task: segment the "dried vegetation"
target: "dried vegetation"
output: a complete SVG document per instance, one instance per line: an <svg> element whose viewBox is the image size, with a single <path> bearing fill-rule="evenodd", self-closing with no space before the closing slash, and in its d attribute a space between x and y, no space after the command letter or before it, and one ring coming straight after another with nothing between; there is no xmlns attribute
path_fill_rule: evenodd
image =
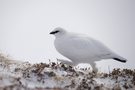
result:
<svg viewBox="0 0 135 90"><path fill-rule="evenodd" d="M27 62L19 62L11 60L5 56L1 54L0 55L0 90L135 90L135 70L127 69L115 69L110 73L109 74L105 73L100 73L96 74L92 72L88 69L84 70L77 70L72 67L72 66L64 64L58 63L53 62L48 64L44 63L35 64L31 64Z"/></svg>

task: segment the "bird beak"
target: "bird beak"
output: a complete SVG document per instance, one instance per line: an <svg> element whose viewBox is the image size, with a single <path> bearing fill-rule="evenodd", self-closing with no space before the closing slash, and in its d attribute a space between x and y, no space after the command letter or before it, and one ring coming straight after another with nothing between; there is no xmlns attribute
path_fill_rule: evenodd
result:
<svg viewBox="0 0 135 90"><path fill-rule="evenodd" d="M54 31L50 32L50 34L54 34L60 32L58 31Z"/></svg>
<svg viewBox="0 0 135 90"><path fill-rule="evenodd" d="M54 34L54 32L50 32L49 34Z"/></svg>

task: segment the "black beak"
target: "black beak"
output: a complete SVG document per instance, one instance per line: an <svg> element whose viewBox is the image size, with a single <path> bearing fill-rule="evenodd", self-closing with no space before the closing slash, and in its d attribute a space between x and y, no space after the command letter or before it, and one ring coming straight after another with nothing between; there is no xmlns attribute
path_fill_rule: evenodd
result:
<svg viewBox="0 0 135 90"><path fill-rule="evenodd" d="M54 34L54 32L50 32L49 34Z"/></svg>

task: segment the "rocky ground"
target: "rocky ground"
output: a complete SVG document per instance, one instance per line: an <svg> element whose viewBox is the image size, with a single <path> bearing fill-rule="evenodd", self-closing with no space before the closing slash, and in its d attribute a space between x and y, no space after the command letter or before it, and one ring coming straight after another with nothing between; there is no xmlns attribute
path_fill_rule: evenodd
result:
<svg viewBox="0 0 135 90"><path fill-rule="evenodd" d="M73 68L72 66L64 64L59 63L51 62L48 64L45 63L31 64L27 62L23 62L12 60L11 60L2 54L0 54L0 90L135 90L135 70L127 69L115 69L111 72L109 74L105 73L101 73L96 74L88 69L87 68L82 70Z"/></svg>

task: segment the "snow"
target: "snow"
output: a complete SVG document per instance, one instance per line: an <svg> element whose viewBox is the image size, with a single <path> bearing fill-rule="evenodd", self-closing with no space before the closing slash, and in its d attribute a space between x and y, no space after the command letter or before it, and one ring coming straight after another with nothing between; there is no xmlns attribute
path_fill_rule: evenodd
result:
<svg viewBox="0 0 135 90"><path fill-rule="evenodd" d="M135 70L127 69L114 69L110 74L102 72L96 74L94 73L89 69L81 69L75 68L69 65L58 63L51 62L48 64L44 63L32 64L28 62L21 62L13 60L11 60L7 57L1 54L0 55L0 90L3 90L8 88L8 90L17 90L19 87L19 90L27 90L25 89L34 90L40 90L38 89L47 90L45 89L53 90L55 87L55 90L66 90L64 89L71 90L89 90L87 89L96 90L109 90L107 89L113 90L111 89L118 90L134 90L135 88Z"/></svg>

